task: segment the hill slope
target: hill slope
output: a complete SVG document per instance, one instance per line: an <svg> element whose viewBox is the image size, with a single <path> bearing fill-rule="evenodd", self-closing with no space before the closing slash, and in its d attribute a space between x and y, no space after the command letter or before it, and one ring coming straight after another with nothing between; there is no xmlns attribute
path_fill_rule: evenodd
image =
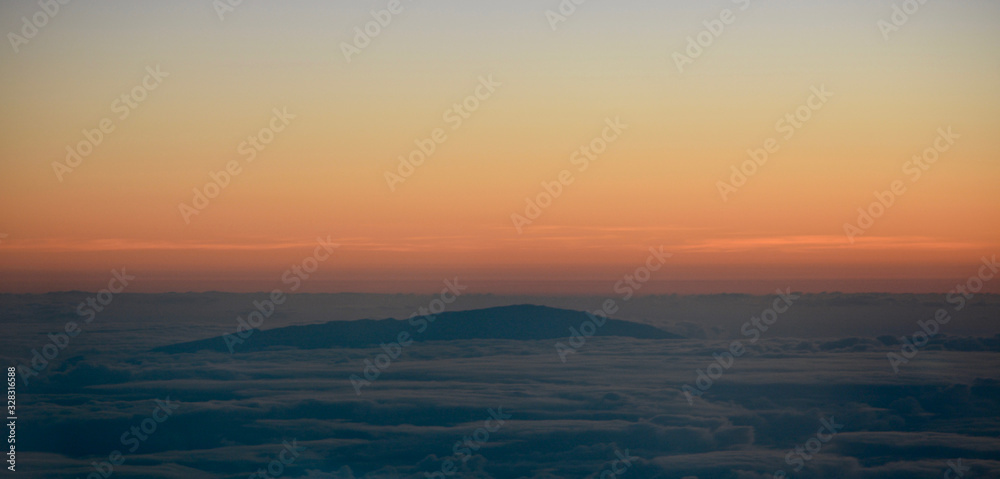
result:
<svg viewBox="0 0 1000 479"><path fill-rule="evenodd" d="M292 347L302 349L317 349L335 347L368 347L395 340L399 333L405 331L416 341L439 341L473 339L530 340L556 339L570 337L570 326L577 329L590 318L584 312L531 305L517 305L476 310L441 313L431 323L428 318L414 318L412 323L406 320L388 319L379 320L333 321L322 324L293 326L269 330L256 330L253 335L234 348L239 352L257 351L273 347ZM594 336L615 336L645 339L678 339L682 337L648 325L609 318L604 325L598 328ZM223 336L159 347L155 351L171 353L213 350L225 352L229 351ZM428 321L425 329L422 321Z"/></svg>

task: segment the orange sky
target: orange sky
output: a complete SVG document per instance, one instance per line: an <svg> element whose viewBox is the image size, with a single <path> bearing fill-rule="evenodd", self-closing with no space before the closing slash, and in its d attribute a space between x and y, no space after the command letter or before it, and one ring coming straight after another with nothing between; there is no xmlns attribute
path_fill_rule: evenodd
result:
<svg viewBox="0 0 1000 479"><path fill-rule="evenodd" d="M702 281L701 292L741 290L741 282L808 280L808 289L888 289L871 279L949 280L973 275L981 257L1000 253L998 221L1000 132L1000 5L985 1L928 3L886 41L876 22L892 15L889 6L856 1L821 6L780 0L740 10L737 2L660 6L628 1L611 5L589 2L553 31L544 13L554 5L496 5L448 0L430 5L410 4L360 53L347 62L341 48L379 5L337 6L302 0L283 5L243 5L220 21L208 2L182 1L170 8L119 1L110 6L68 5L26 45L0 52L0 133L0 291L31 292L99 287L114 267L142 276L134 291L260 290L278 286L283 271L312 253L317 236L341 244L302 290L407 292L431 290L446 277L460 275L480 284L479 291L611 293L611 284L643 263L651 246L674 254L652 281ZM724 8L735 10L735 21L681 73L672 58ZM852 243L844 228L896 181L907 190ZM718 185L771 138L777 149L741 187L722 198ZM413 173L390 189L385 175L439 128L443 139ZM197 215L180 208L226 167L238 172ZM535 198L563 174L559 196L519 232L511 215L527 216L525 198ZM54 165L106 120L99 144L72 171ZM911 157L922 154L950 127L956 137L917 178ZM19 17L35 13L35 4L4 5L2 27L17 32ZM271 127L281 130L251 158L249 136ZM587 161L579 149L604 136L607 150ZM816 109L805 106L820 88L833 93ZM791 130L785 116L797 112L810 118ZM617 117L627 128L617 134L606 128ZM122 94L144 98L123 108ZM460 103L477 107L469 113L455 108Z"/></svg>

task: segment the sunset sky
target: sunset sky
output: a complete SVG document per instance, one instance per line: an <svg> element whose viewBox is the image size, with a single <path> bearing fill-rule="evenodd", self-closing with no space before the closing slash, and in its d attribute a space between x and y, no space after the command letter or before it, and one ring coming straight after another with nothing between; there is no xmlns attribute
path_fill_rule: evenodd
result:
<svg viewBox="0 0 1000 479"><path fill-rule="evenodd" d="M558 11L560 1L402 0L400 12L348 61L342 48L390 1L246 0L220 17L210 0L79 2L63 5L27 43L0 47L0 292L38 292L104 288L113 268L138 276L133 291L260 291L279 287L283 271L313 254L318 236L341 245L302 286L302 292L428 292L457 275L479 292L614 294L611 285L646 262L651 246L673 254L665 268L653 273L651 292L768 292L777 286L810 291L943 291L977 272L982 257L1000 253L1000 2L931 0L886 36L878 23L893 16L893 1L693 1L589 0L553 28L545 11ZM430 157L391 189L385 176L438 128L447 136ZM844 229L897 180L906 190L852 242ZM718 185L772 138L778 148L743 185L723 198ZM726 8L733 12L720 35L680 72L675 59ZM564 172L573 181L520 232L512 219ZM229 165L240 169L199 214L184 216L182 207ZM0 30L22 36L22 19L42 11L36 2L0 2ZM102 125L114 127L72 171L53 166ZM583 169L579 149L604 135L615 118L628 127ZM787 130L787 119L822 89L833 94L800 127ZM281 128L251 162L244 141L270 125ZM916 177L912 158L937 145L939 159ZM466 119L452 109L478 90L482 98ZM145 99L129 107L119 97L136 93Z"/></svg>

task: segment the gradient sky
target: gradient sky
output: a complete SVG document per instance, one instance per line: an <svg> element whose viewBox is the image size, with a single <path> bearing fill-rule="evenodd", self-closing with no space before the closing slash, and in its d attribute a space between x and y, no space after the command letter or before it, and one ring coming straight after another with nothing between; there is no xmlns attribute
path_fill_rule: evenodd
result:
<svg viewBox="0 0 1000 479"><path fill-rule="evenodd" d="M245 0L221 21L208 0L75 2L61 9L25 46L0 48L0 291L97 289L117 267L139 276L133 291L267 290L280 286L282 271L312 253L315 237L329 237L342 245L302 291L433 291L444 278L460 276L481 292L612 294L611 284L644 263L651 246L675 254L653 278L665 292L769 291L776 285L803 290L947 290L959 279L975 274L981 257L1000 253L1000 114L1000 4L994 1L933 0L885 40L876 23L892 16L892 1L752 1L746 12L730 1L589 0L553 32L544 14L559 1L402 0L404 10L349 63L339 47L389 1L342 2ZM404 183L391 192L383 175L436 128L445 128L449 139ZM736 20L681 74L671 57L724 8L734 9ZM895 180L903 180L908 191L852 245L843 228ZM773 136L782 148L739 190L723 202L716 184ZM59 181L51 166L106 116L116 127L81 165ZM243 171L187 225L177 207L234 159ZM575 181L519 235L510 218L565 169ZM775 122L807 101L811 87L823 85L835 95L788 141L775 131ZM601 133L606 118L618 117L630 128L583 172L570 161L572 153ZM904 163L934 143L939 128L950 127L962 137L915 183L903 171ZM297 116L251 164L236 149L245 138L267 125L276 107ZM112 102L142 81L147 67L159 65L169 75L127 119L119 121ZM474 91L483 75L503 83L457 131L444 122L442 114ZM22 18L38 11L37 3L0 2L0 30L19 33Z"/></svg>

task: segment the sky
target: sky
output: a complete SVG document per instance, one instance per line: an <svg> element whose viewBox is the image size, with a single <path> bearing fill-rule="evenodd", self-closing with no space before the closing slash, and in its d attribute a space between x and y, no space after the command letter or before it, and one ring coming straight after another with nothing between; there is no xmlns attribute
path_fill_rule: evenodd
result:
<svg viewBox="0 0 1000 479"><path fill-rule="evenodd" d="M283 272L315 256L318 237L339 245L301 284L301 291L429 292L447 278L461 277L477 292L613 294L612 284L647 264L651 248L671 254L642 292L769 292L791 284L801 290L946 292L1000 250L998 221L1000 130L1000 4L990 1L931 0L903 19L891 1L587 1L570 12L557 1L418 0L346 2L245 0L230 10L208 0L70 2L50 16L35 2L0 1L0 29L9 43L0 50L0 292L97 290L119 269L137 276L131 291L261 291L283 286ZM435 151L417 165L399 166L421 144ZM355 31L374 21L372 11L386 24L367 40ZM770 147L767 161L750 168L748 151ZM744 181L732 172L740 167L755 169ZM46 20L34 33L23 18ZM859 219L859 207L877 214Z"/></svg>

